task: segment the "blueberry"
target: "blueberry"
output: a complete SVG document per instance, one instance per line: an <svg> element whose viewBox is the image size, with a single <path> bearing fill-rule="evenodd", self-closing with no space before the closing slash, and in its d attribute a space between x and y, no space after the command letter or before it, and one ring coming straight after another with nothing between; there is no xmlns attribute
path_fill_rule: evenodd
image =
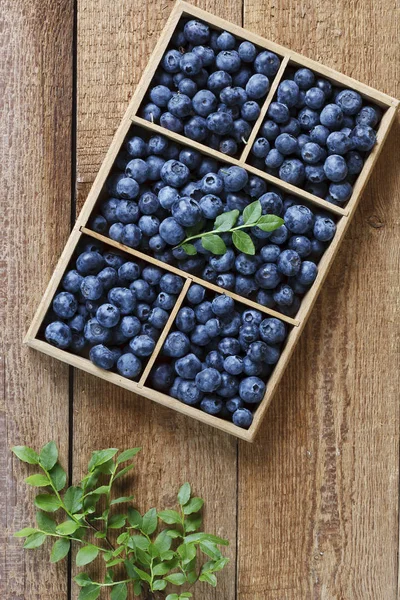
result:
<svg viewBox="0 0 400 600"><path fill-rule="evenodd" d="M282 133L276 138L275 143L275 148L283 155L288 155L296 153L298 149L298 143L297 139L293 136L287 133Z"/></svg>
<svg viewBox="0 0 400 600"><path fill-rule="evenodd" d="M186 297L189 303L193 304L191 305L196 305L202 302L204 298L205 294L205 288L202 286L198 284L192 284L188 290Z"/></svg>
<svg viewBox="0 0 400 600"><path fill-rule="evenodd" d="M218 94L225 88L232 84L232 77L226 71L222 70L218 70L211 74L208 79L207 84L208 89L212 91L214 94Z"/></svg>
<svg viewBox="0 0 400 600"><path fill-rule="evenodd" d="M180 64L180 68L182 73L189 77L192 77L200 73L203 65L200 57L195 53L191 52L187 52L181 55Z"/></svg>
<svg viewBox="0 0 400 600"><path fill-rule="evenodd" d="M288 243L288 247L292 250L296 252L301 258L306 258L311 252L311 241L306 236L300 235L295 235L290 238Z"/></svg>
<svg viewBox="0 0 400 600"><path fill-rule="evenodd" d="M96 317L99 323L104 327L111 328L118 324L120 317L120 313L119 309L115 306L108 303L100 305L96 312Z"/></svg>
<svg viewBox="0 0 400 600"><path fill-rule="evenodd" d="M235 265L236 271L243 275L253 275L256 271L259 265L259 261L257 257L252 256L245 254L239 254L235 261Z"/></svg>
<svg viewBox="0 0 400 600"><path fill-rule="evenodd" d="M154 306L157 306L164 309L165 310L171 310L175 304L176 302L176 297L175 295L164 292L161 291L158 295L154 303Z"/></svg>
<svg viewBox="0 0 400 600"><path fill-rule="evenodd" d="M325 145L327 140L330 133L329 129L326 127L322 125L316 125L310 132L310 138L311 142L313 142L321 146Z"/></svg>
<svg viewBox="0 0 400 600"><path fill-rule="evenodd" d="M157 196L151 192L146 192L142 194L139 200L139 206L140 212L144 215L151 215L157 212L160 207L160 203Z"/></svg>
<svg viewBox="0 0 400 600"><path fill-rule="evenodd" d="M104 266L104 259L102 255L97 252L93 251L84 252L78 256L76 262L76 266L77 270L80 275L96 275Z"/></svg>
<svg viewBox="0 0 400 600"><path fill-rule="evenodd" d="M151 311L148 316L148 322L153 326L158 329L164 328L168 320L169 316L168 312L163 309L159 307L154 307Z"/></svg>
<svg viewBox="0 0 400 600"><path fill-rule="evenodd" d="M105 345L99 344L92 347L89 352L89 358L95 365L99 367L107 370L111 369L114 365L114 356L112 352Z"/></svg>
<svg viewBox="0 0 400 600"><path fill-rule="evenodd" d="M195 95L198 89L197 85L192 79L188 78L184 78L179 82L178 87L179 93L184 95L192 99Z"/></svg>
<svg viewBox="0 0 400 600"><path fill-rule="evenodd" d="M89 224L90 228L94 231L102 234L107 232L107 228L108 224L106 219L101 215L96 215L90 219Z"/></svg>
<svg viewBox="0 0 400 600"><path fill-rule="evenodd" d="M124 228L124 225L121 223L115 223L110 227L109 232L109 237L115 241L120 242L121 242L121 239Z"/></svg>
<svg viewBox="0 0 400 600"><path fill-rule="evenodd" d="M232 115L228 112L221 112L217 111L208 115L206 123L206 127L212 132L221 135L225 135L231 132L233 125L233 120Z"/></svg>
<svg viewBox="0 0 400 600"><path fill-rule="evenodd" d="M312 226L313 222L313 214L310 209L302 205L293 205L287 209L284 215L284 221L286 226L292 233L299 234L303 234L309 231Z"/></svg>
<svg viewBox="0 0 400 600"><path fill-rule="evenodd" d="M238 150L238 146L236 142L233 138L226 138L222 140L221 141L218 148L219 151L229 156L234 156L236 155Z"/></svg>
<svg viewBox="0 0 400 600"><path fill-rule="evenodd" d="M179 194L175 187L167 186L163 187L158 194L158 198L162 207L165 209L170 210L174 202L179 198Z"/></svg>
<svg viewBox="0 0 400 600"><path fill-rule="evenodd" d="M365 125L374 128L379 122L381 117L381 113L377 107L367 106L363 106L359 112L356 117L356 121L357 125Z"/></svg>
<svg viewBox="0 0 400 600"><path fill-rule="evenodd" d="M168 146L168 140L163 135L157 134L149 138L147 146L149 156L150 155L163 155L166 153ZM133 163L133 172L141 170L143 172L146 165L148 171L148 165L145 162L145 166L141 163ZM133 174L129 176L131 176L138 181L137 177ZM145 179L139 182L142 183L146 180Z"/></svg>
<svg viewBox="0 0 400 600"><path fill-rule="evenodd" d="M198 389L204 392L209 393L216 391L221 383L221 376L220 372L216 369L209 367L199 372L198 372L195 378L196 385Z"/></svg>
<svg viewBox="0 0 400 600"><path fill-rule="evenodd" d="M340 203L346 202L351 196L353 188L349 182L345 182L343 183L331 183L329 187L329 193L332 198L336 201Z"/></svg>
<svg viewBox="0 0 400 600"><path fill-rule="evenodd" d="M108 268L109 267L110 267L114 269L119 269L119 268L125 261L124 257L119 254L115 252L105 252L103 255L104 261Z"/></svg>
<svg viewBox="0 0 400 600"><path fill-rule="evenodd" d="M128 163L126 167L125 172L127 176L133 178L138 184L143 183L147 180L148 176L148 168L147 164L143 159L139 158L134 158Z"/></svg>
<svg viewBox="0 0 400 600"><path fill-rule="evenodd" d="M220 322L217 318L213 318L208 320L205 324L205 328L208 335L210 339L212 339L216 337L220 334L221 328Z"/></svg>
<svg viewBox="0 0 400 600"><path fill-rule="evenodd" d="M135 295L130 289L121 287L117 287L111 289L108 294L108 301L112 304L117 307L122 315L130 314L136 306L136 300Z"/></svg>
<svg viewBox="0 0 400 600"><path fill-rule="evenodd" d="M111 334L110 329L103 326L98 322L96 318L92 318L87 321L84 330L84 336L89 343L94 344L104 344L109 342L111 338Z"/></svg>
<svg viewBox="0 0 400 600"><path fill-rule="evenodd" d="M320 88L316 87L311 87L313 88L308 89L305 95L305 99L304 99L306 106L314 110L318 110L322 108L325 102L325 94Z"/></svg>
<svg viewBox="0 0 400 600"><path fill-rule="evenodd" d="M104 291L103 285L99 278L95 276L89 275L82 280L81 287L81 292L84 297L89 300L98 300L102 295Z"/></svg>
<svg viewBox="0 0 400 600"><path fill-rule="evenodd" d="M333 220L327 217L317 216L314 225L313 232L316 239L323 242L329 241L333 238L336 231L336 226Z"/></svg>
<svg viewBox="0 0 400 600"><path fill-rule="evenodd" d="M195 379L196 375L202 370L202 363L192 352L178 359L175 363L175 370L178 375L184 379Z"/></svg>
<svg viewBox="0 0 400 600"><path fill-rule="evenodd" d="M279 84L277 92L277 99L279 103L283 103L289 108L296 106L298 101L299 93L299 86L295 81L291 80L284 80Z"/></svg>
<svg viewBox="0 0 400 600"><path fill-rule="evenodd" d="M70 328L72 333L79 333L83 331L84 329L85 322L85 318L86 317L81 314L75 314L75 316L74 316L68 320L68 325Z"/></svg>
<svg viewBox="0 0 400 600"><path fill-rule="evenodd" d="M141 323L140 333L141 335L145 335L151 337L156 343L159 338L160 333L159 330L150 323L148 321Z"/></svg>
<svg viewBox="0 0 400 600"><path fill-rule="evenodd" d="M106 218L107 222L111 224L116 222L119 220L116 214L117 207L121 201L115 198L109 198L101 204L101 208L100 208L102 215Z"/></svg>
<svg viewBox="0 0 400 600"><path fill-rule="evenodd" d="M316 82L316 86L320 88L324 93L327 99L332 95L332 84L327 80L322 78L318 78Z"/></svg>
<svg viewBox="0 0 400 600"><path fill-rule="evenodd" d="M218 53L216 57L216 67L221 70L225 71L230 74L237 72L240 68L241 64L241 60L238 53L234 50L230 50L226 51L225 50Z"/></svg>
<svg viewBox="0 0 400 600"><path fill-rule="evenodd" d="M317 144L313 142L307 142L301 149L301 156L304 162L308 164L314 165L321 161L326 155L326 152Z"/></svg>
<svg viewBox="0 0 400 600"><path fill-rule="evenodd" d="M232 375L240 375L243 371L243 358L239 355L230 355L225 358L224 363L224 368L226 372Z"/></svg>
<svg viewBox="0 0 400 600"><path fill-rule="evenodd" d="M133 338L129 343L130 348L133 354L139 357L146 357L151 355L155 347L155 341L150 336L146 335L140 335Z"/></svg>
<svg viewBox="0 0 400 600"><path fill-rule="evenodd" d="M320 114L320 120L321 124L327 127L332 130L340 129L343 121L343 113L341 109L338 105L334 104L327 104L322 110Z"/></svg>
<svg viewBox="0 0 400 600"><path fill-rule="evenodd" d="M303 163L299 160L294 158L285 160L279 170L279 177L284 181L293 185L300 185L303 183L305 175L305 169Z"/></svg>
<svg viewBox="0 0 400 600"><path fill-rule="evenodd" d="M72 333L70 345L71 350L75 353L79 353L83 351L86 345L86 340L82 333Z"/></svg>
<svg viewBox="0 0 400 600"><path fill-rule="evenodd" d="M165 341L163 349L163 353L167 356L171 357L178 358L185 356L189 351L190 347L190 343L189 339L186 334L182 332L177 331L175 332L169 333Z"/></svg>
<svg viewBox="0 0 400 600"><path fill-rule="evenodd" d="M216 280L216 284L221 287L228 290L233 291L235 287L235 283L236 279L234 274L232 273L222 273L218 275Z"/></svg>
<svg viewBox="0 0 400 600"><path fill-rule="evenodd" d="M256 73L250 77L246 85L246 92L249 99L254 100L260 99L268 93L270 85L268 77L260 73Z"/></svg>
<svg viewBox="0 0 400 600"><path fill-rule="evenodd" d="M223 175L225 190L227 192L236 192L242 189L246 184L248 180L248 175L246 171L241 167L235 166L231 166L223 170Z"/></svg>
<svg viewBox="0 0 400 600"><path fill-rule="evenodd" d="M210 260L210 265L215 272L220 273L226 272L230 271L233 267L235 262L235 255L234 251L229 247L223 256L219 257L213 256Z"/></svg>
<svg viewBox="0 0 400 600"><path fill-rule="evenodd" d="M190 174L188 167L184 164L178 161L174 160L169 160L164 163L161 169L160 175L162 179L167 185L172 186L177 188L182 186L188 181Z"/></svg>
<svg viewBox="0 0 400 600"><path fill-rule="evenodd" d="M188 307L182 307L178 312L176 318L176 327L181 331L185 333L191 332L194 328L196 324L196 320L194 310Z"/></svg>
<svg viewBox="0 0 400 600"><path fill-rule="evenodd" d="M129 339L139 334L141 327L141 323L137 317L131 315L127 315L122 318L117 327L117 329L125 338Z"/></svg>
<svg viewBox="0 0 400 600"><path fill-rule="evenodd" d="M254 199L258 199L266 192L267 186L265 181L259 177L255 175L249 175L248 181L246 185L243 189L243 191Z"/></svg>
<svg viewBox="0 0 400 600"><path fill-rule="evenodd" d="M148 168L148 177L150 181L158 181L160 178L162 168L165 162L166 161L159 156L153 155L149 155L146 161Z"/></svg>
<svg viewBox="0 0 400 600"><path fill-rule="evenodd" d="M312 71L306 68L301 68L296 71L294 75L294 80L297 84L300 89L307 90L313 86L315 79L315 77Z"/></svg>
<svg viewBox="0 0 400 600"><path fill-rule="evenodd" d="M120 375L129 379L132 379L136 377L140 374L142 369L142 365L140 359L132 353L128 352L121 355L117 362L117 370Z"/></svg>
<svg viewBox="0 0 400 600"><path fill-rule="evenodd" d="M307 181L315 184L319 184L323 183L326 179L325 171L324 170L323 165L319 164L316 165L312 164L307 164L305 168L305 176ZM307 186L306 190L317 195L313 190L314 189L318 192L318 188L314 188L310 188ZM321 189L325 191L320 193L320 197L324 197L326 192L326 186Z"/></svg>
<svg viewBox="0 0 400 600"><path fill-rule="evenodd" d="M339 106L343 114L348 115L354 115L358 113L362 107L362 99L359 93L353 90L349 89L344 89L337 95L335 99L335 103Z"/></svg>
<svg viewBox="0 0 400 600"><path fill-rule="evenodd" d="M253 277L246 276L244 275L238 274L235 281L235 285L234 292L239 295L243 296L248 297L254 292L258 289L258 284L255 282Z"/></svg>
<svg viewBox="0 0 400 600"><path fill-rule="evenodd" d="M227 399L232 398L237 395L239 384L237 377L231 375L226 372L222 372L221 377L221 383L217 391L217 394L222 397Z"/></svg>
<svg viewBox="0 0 400 600"><path fill-rule="evenodd" d="M283 163L284 159L284 157L276 148L270 150L265 159L265 164L268 168L272 169L276 169L280 167Z"/></svg>
<svg viewBox="0 0 400 600"><path fill-rule="evenodd" d="M266 158L270 152L270 145L269 141L265 138L263 137L259 137L261 138L257 138L253 145L252 149L252 153L258 158ZM282 156L282 160L283 162L283 158Z"/></svg>
<svg viewBox="0 0 400 600"><path fill-rule="evenodd" d="M206 397L201 400L200 405L200 409L207 413L207 414L214 415L220 414L224 406L224 404L222 400L216 397Z"/></svg>
<svg viewBox="0 0 400 600"><path fill-rule="evenodd" d="M234 303L233 299L229 296L224 294L216 296L212 302L212 310L215 315L220 316L224 316L231 313L234 309Z"/></svg>
<svg viewBox="0 0 400 600"><path fill-rule="evenodd" d="M145 236L151 237L157 234L159 230L160 221L156 216L152 215L144 215L139 219L138 226L139 228Z"/></svg>
<svg viewBox="0 0 400 600"><path fill-rule="evenodd" d="M346 178L348 171L347 165L345 160L341 155L333 154L328 156L324 163L324 166L323 166L326 177L331 181L336 183L342 181Z"/></svg>
<svg viewBox="0 0 400 600"><path fill-rule="evenodd" d="M285 123L289 121L290 115L288 107L285 104L277 102L271 102L267 112L268 117L277 124Z"/></svg>
<svg viewBox="0 0 400 600"><path fill-rule="evenodd" d="M137 225L133 224L128 224L124 226L121 235L121 243L132 248L135 248L139 246L142 239L142 231Z"/></svg>
<svg viewBox="0 0 400 600"><path fill-rule="evenodd" d="M293 302L294 298L294 293L292 288L287 284L280 284L275 290L273 296L274 300L278 306L291 306Z"/></svg>
<svg viewBox="0 0 400 600"><path fill-rule="evenodd" d="M156 390L164 392L168 392L174 381L174 373L171 365L167 364L160 364L152 371L150 376L152 385Z"/></svg>
<svg viewBox="0 0 400 600"><path fill-rule="evenodd" d="M217 275L216 271L210 266L206 266L203 271L202 274L202 278L210 282L215 282Z"/></svg>
<svg viewBox="0 0 400 600"><path fill-rule="evenodd" d="M207 67L212 66L215 60L215 55L214 51L211 47L202 45L192 47L192 51L201 59L203 67Z"/></svg>
<svg viewBox="0 0 400 600"><path fill-rule="evenodd" d="M182 289L184 284L183 280L180 276L170 273L165 273L161 278L159 283L160 287L160 290L169 294L179 294Z"/></svg>
<svg viewBox="0 0 400 600"><path fill-rule="evenodd" d="M247 429L251 426L253 419L253 415L248 409L244 408L239 408L232 414L232 422L237 426L242 428Z"/></svg>
<svg viewBox="0 0 400 600"><path fill-rule="evenodd" d="M191 343L200 346L204 346L208 345L211 340L206 328L205 324L196 325L192 332L190 337Z"/></svg>
<svg viewBox="0 0 400 600"><path fill-rule="evenodd" d="M207 136L208 120L207 121L202 117L196 115L189 120L186 124L184 128L185 135L191 139L196 141L201 142L205 140Z"/></svg>
<svg viewBox="0 0 400 600"><path fill-rule="evenodd" d="M177 390L177 398L186 404L194 406L199 403L202 398L203 394L198 388L193 380L187 380L181 379L178 385Z"/></svg>
<svg viewBox="0 0 400 600"><path fill-rule="evenodd" d="M185 239L186 235L185 231L181 225L172 217L169 217L161 222L159 229L159 233L162 238L167 244L172 245L177 245Z"/></svg>
<svg viewBox="0 0 400 600"><path fill-rule="evenodd" d="M260 131L262 136L266 138L269 141L274 141L276 138L280 133L280 126L272 120L266 120L262 126Z"/></svg>
<svg viewBox="0 0 400 600"><path fill-rule="evenodd" d="M161 63L162 68L168 73L178 73L180 69L180 61L181 55L179 51L175 49L171 49L166 52L163 57Z"/></svg>
<svg viewBox="0 0 400 600"><path fill-rule="evenodd" d="M167 111L161 115L160 120L160 125L165 128L176 133L182 133L184 129L183 123L181 119L172 114L171 112Z"/></svg>
<svg viewBox="0 0 400 600"><path fill-rule="evenodd" d="M217 36L216 43L217 47L221 50L230 50L234 49L236 44L236 40L234 36L230 33L226 31L223 31L222 33Z"/></svg>
<svg viewBox="0 0 400 600"><path fill-rule="evenodd" d="M59 321L55 321L46 326L45 332L45 338L47 342L61 349L65 349L69 347L71 343L72 339L72 335L70 327L64 323Z"/></svg>
<svg viewBox="0 0 400 600"><path fill-rule="evenodd" d="M259 403L262 399L264 395L266 387L262 380L257 377L247 377L240 382L239 389L239 394L243 401L247 403L252 404Z"/></svg>
<svg viewBox="0 0 400 600"><path fill-rule="evenodd" d="M113 225L125 224L129 224L136 223L139 217L140 213L138 205L135 201L121 200L116 210L116 215L119 222Z"/></svg>
<svg viewBox="0 0 400 600"><path fill-rule="evenodd" d="M299 272L296 277L297 281L301 284L306 286L310 286L314 281L317 275L318 271L317 267L314 262L308 261L303 261Z"/></svg>
<svg viewBox="0 0 400 600"><path fill-rule="evenodd" d="M219 342L218 346L218 350L223 356L227 356L236 355L240 353L240 345L239 341L235 338L225 337Z"/></svg>
<svg viewBox="0 0 400 600"><path fill-rule="evenodd" d="M246 376L258 376L263 373L262 372L262 367L260 363L255 363L257 362L252 361L248 355L246 355L243 360L243 371ZM242 403L244 402L240 399Z"/></svg>
<svg viewBox="0 0 400 600"><path fill-rule="evenodd" d="M77 310L78 305L75 297L72 293L68 292L59 292L55 297L52 304L54 313L59 317L68 319L74 316Z"/></svg>
<svg viewBox="0 0 400 600"><path fill-rule="evenodd" d="M149 301L152 291L150 286L148 282L143 279L135 279L129 286L130 290L133 294L134 298L141 301ZM132 309L135 307L133 305Z"/></svg>
<svg viewBox="0 0 400 600"><path fill-rule="evenodd" d="M342 155L347 153L353 147L353 143L352 139L347 134L342 131L334 131L328 136L326 144L330 153Z"/></svg>
<svg viewBox="0 0 400 600"><path fill-rule="evenodd" d="M184 35L187 41L191 43L196 45L205 44L209 40L210 36L210 30L208 25L200 21L196 20L190 20L185 24L184 29Z"/></svg>
<svg viewBox="0 0 400 600"><path fill-rule="evenodd" d="M142 138L137 136L134 136L126 141L125 146L127 152L132 158L142 157L146 156L147 151L147 147L145 142Z"/></svg>
<svg viewBox="0 0 400 600"><path fill-rule="evenodd" d="M275 244L281 244L285 243L289 235L288 229L287 229L285 225L283 225L274 231L273 231L269 238L269 241Z"/></svg>
<svg viewBox="0 0 400 600"><path fill-rule="evenodd" d="M313 110L308 107L303 107L298 114L298 120L300 124L301 129L305 131L309 131L313 128L319 124L320 119L318 111Z"/></svg>
<svg viewBox="0 0 400 600"><path fill-rule="evenodd" d="M152 103L147 103L141 110L140 115L142 118L148 121L153 122L158 122L160 118L161 114L161 110L156 104Z"/></svg>
<svg viewBox="0 0 400 600"><path fill-rule="evenodd" d="M346 156L346 161L348 169L348 175L356 175L360 173L363 167L364 162L363 159L359 153L355 151L349 151Z"/></svg>
<svg viewBox="0 0 400 600"><path fill-rule="evenodd" d="M254 61L254 68L257 73L261 73L269 77L271 77L275 75L279 69L280 64L280 60L277 55L269 51L261 51L257 56Z"/></svg>
<svg viewBox="0 0 400 600"><path fill-rule="evenodd" d="M368 152L372 149L376 142L376 133L370 126L361 124L357 124L353 130L351 134L351 140L356 150Z"/></svg>
<svg viewBox="0 0 400 600"><path fill-rule="evenodd" d="M168 102L172 95L172 93L168 87L164 85L158 85L150 90L150 98L153 103L160 107L167 107Z"/></svg>
<svg viewBox="0 0 400 600"><path fill-rule="evenodd" d="M262 340L268 344L278 344L284 341L286 337L286 328L284 323L278 319L273 317L271 318L267 318L262 321L259 327L260 335Z"/></svg>

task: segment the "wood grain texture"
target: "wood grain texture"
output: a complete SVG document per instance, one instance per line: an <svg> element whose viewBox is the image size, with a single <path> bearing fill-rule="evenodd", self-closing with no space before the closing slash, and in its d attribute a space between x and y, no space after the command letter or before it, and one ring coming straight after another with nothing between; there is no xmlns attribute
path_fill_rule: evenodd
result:
<svg viewBox="0 0 400 600"><path fill-rule="evenodd" d="M76 371L74 391L74 474L79 476L88 458L88 449L110 446L122 447L142 446L143 450L137 461L137 475L131 484L140 509L144 510L154 506L173 506L178 485L189 479L196 492L204 497L209 508L205 512L205 526L211 531L230 539L231 545L228 552L232 562L219 578L220 584L217 591L202 583L196 594L204 600L232 600L235 596L237 464L237 442L232 438L133 394ZM77 137L78 157L78 206L82 204L153 48L171 10L173 2L160 3L155 0L133 2L126 0L119 2L80 0L78 7L78 133ZM227 0L203 3L201 6L241 25L241 3L232 4Z"/></svg>
<svg viewBox="0 0 400 600"><path fill-rule="evenodd" d="M254 445L239 444L239 508L238 521L239 575L238 596L239 600L395 600L397 596L398 503L398 459L399 407L396 399L399 382L398 340L399 236L398 197L400 181L396 164L396 150L399 131L398 123L390 135L305 331ZM300 6L291 0L284 4L255 0L245 2L244 26L307 55L392 95L398 95L398 25L390 4L340 2L334 5L308 0Z"/></svg>
<svg viewBox="0 0 400 600"><path fill-rule="evenodd" d="M0 496L1 528L0 538L1 558L0 597L12 600L61 600L67 597L67 565L46 567L50 549L47 544L36 552L23 551L21 541L12 537L13 532L25 526L34 524L34 491L22 481L33 469L14 458L9 450L12 445L29 444L37 448L52 438L56 440L66 461L68 456L68 367L47 357L41 358L29 348L22 348L22 340L68 236L70 227L71 169L72 53L73 12L72 3L62 0L22 2L7 0L1 6L2 49L0 53L0 67L2 87L0 130L2 235L1 240L1 373L2 389L0 415L1 429L1 491Z"/></svg>

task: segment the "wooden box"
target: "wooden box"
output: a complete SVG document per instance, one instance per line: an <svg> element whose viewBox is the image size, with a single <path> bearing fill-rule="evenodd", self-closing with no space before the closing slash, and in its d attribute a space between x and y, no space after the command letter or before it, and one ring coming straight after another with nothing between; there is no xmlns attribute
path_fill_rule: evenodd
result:
<svg viewBox="0 0 400 600"><path fill-rule="evenodd" d="M40 304L25 339L26 344L64 362L109 381L165 406L248 441L253 441L279 382L284 372L348 226L395 117L398 101L357 81L228 22L184 2L178 1L171 14L127 110L117 131ZM336 235L320 261L317 279L303 300L295 319L288 317L205 281L112 240L90 230L88 223L97 201L101 197L106 179L131 125L136 125L150 132L158 132L177 142L197 149L226 163L243 167L312 206L323 208L335 217L337 228ZM87 359L56 348L41 339L39 332L54 295L82 235L102 240L111 246L150 263L157 264L165 270L177 273L185 279L185 285L139 381L135 382L113 373L98 368ZM192 282L197 282L212 290L230 295L243 305L255 307L267 314L278 317L288 325L290 332L278 363L269 379L265 396L255 413L253 422L249 430L244 430L222 419L207 414L198 409L184 404L173 398L147 387L146 382L151 367L154 363L188 289ZM274 51L281 59L281 66L262 107L260 116L240 157L231 158L206 146L147 121L138 116L138 111L162 56L180 19L186 16L198 18L208 23L213 29L229 31L237 37L255 43L258 47ZM274 177L248 164L249 152L288 63L306 67L337 84L355 89L365 98L382 109L383 115L377 134L377 142L367 159L354 187L352 196L345 207L333 205L303 190Z"/></svg>

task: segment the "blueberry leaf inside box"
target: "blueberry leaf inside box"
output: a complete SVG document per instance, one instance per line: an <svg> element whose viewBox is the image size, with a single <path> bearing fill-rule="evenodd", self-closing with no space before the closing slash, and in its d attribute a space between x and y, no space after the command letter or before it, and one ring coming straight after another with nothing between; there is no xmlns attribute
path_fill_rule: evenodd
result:
<svg viewBox="0 0 400 600"><path fill-rule="evenodd" d="M301 334L395 118L398 101L355 80L186 3L177 2L118 129L24 340L29 346L176 411L248 441L253 441ZM304 171L322 177L321 166L327 181L301 183L285 176L292 173L292 162L279 172L285 161L302 160ZM196 309L193 293L205 289L206 308L215 301L217 312ZM268 77L268 88L254 92L248 84L257 75ZM281 166L269 167L264 162L270 152L287 156ZM227 118L233 131L219 134L211 128ZM282 108L273 103L285 104L290 116L286 122L274 123ZM265 322L275 329L285 332L282 339L270 339ZM168 124L178 122L180 133L160 122L162 115L168 113ZM339 127L329 127L330 120L339 115L344 114ZM290 106L294 92L305 106ZM206 31L213 54L199 37ZM321 87L329 108L321 106ZM270 59L274 73L264 73ZM338 90L330 95L325 81ZM345 161L347 170L345 178L339 168ZM246 321L256 315L257 327ZM356 147L347 148L349 136ZM256 77L256 88L265 79ZM313 76L306 87L303 78ZM304 128L310 117L310 131ZM199 131L207 134L196 140Z"/></svg>

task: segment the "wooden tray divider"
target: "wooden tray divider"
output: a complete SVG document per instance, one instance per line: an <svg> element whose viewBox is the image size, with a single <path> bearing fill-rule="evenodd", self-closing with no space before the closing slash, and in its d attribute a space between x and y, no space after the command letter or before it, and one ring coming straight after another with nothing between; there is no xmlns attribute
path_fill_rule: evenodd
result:
<svg viewBox="0 0 400 600"><path fill-rule="evenodd" d="M154 349L140 378L138 383L138 387L142 388L155 362L159 355L165 340L175 320L177 314L186 296L188 289L192 283L192 280L189 276L186 280L182 289L170 314L166 324L163 329Z"/></svg>
<svg viewBox="0 0 400 600"><path fill-rule="evenodd" d="M348 212L347 208L344 209L317 197L302 189L288 183L261 170L256 168L240 159L230 157L220 152L167 129L137 116L131 116L132 123L154 133L160 134L184 146L189 146L208 156L210 156L221 162L232 165L239 166L265 180L269 183L277 187L281 188L283 192L296 196L300 199L340 216L346 215Z"/></svg>
<svg viewBox="0 0 400 600"><path fill-rule="evenodd" d="M245 163L254 144L256 138L265 118L269 106L273 99L277 89L281 81L287 66L290 59L290 54L287 54L282 60L278 71L274 78L268 94L261 107L260 115L253 126L252 131L240 156L239 162Z"/></svg>
<svg viewBox="0 0 400 600"><path fill-rule="evenodd" d="M83 233L118 249L159 267L162 269L167 270L201 285L220 294L225 294L231 297L236 301L274 317L278 318L293 326L298 326L300 321L263 306L247 298L241 296L189 273L184 272L178 268L158 260L143 253L137 250L124 245L84 227L80 229Z"/></svg>

